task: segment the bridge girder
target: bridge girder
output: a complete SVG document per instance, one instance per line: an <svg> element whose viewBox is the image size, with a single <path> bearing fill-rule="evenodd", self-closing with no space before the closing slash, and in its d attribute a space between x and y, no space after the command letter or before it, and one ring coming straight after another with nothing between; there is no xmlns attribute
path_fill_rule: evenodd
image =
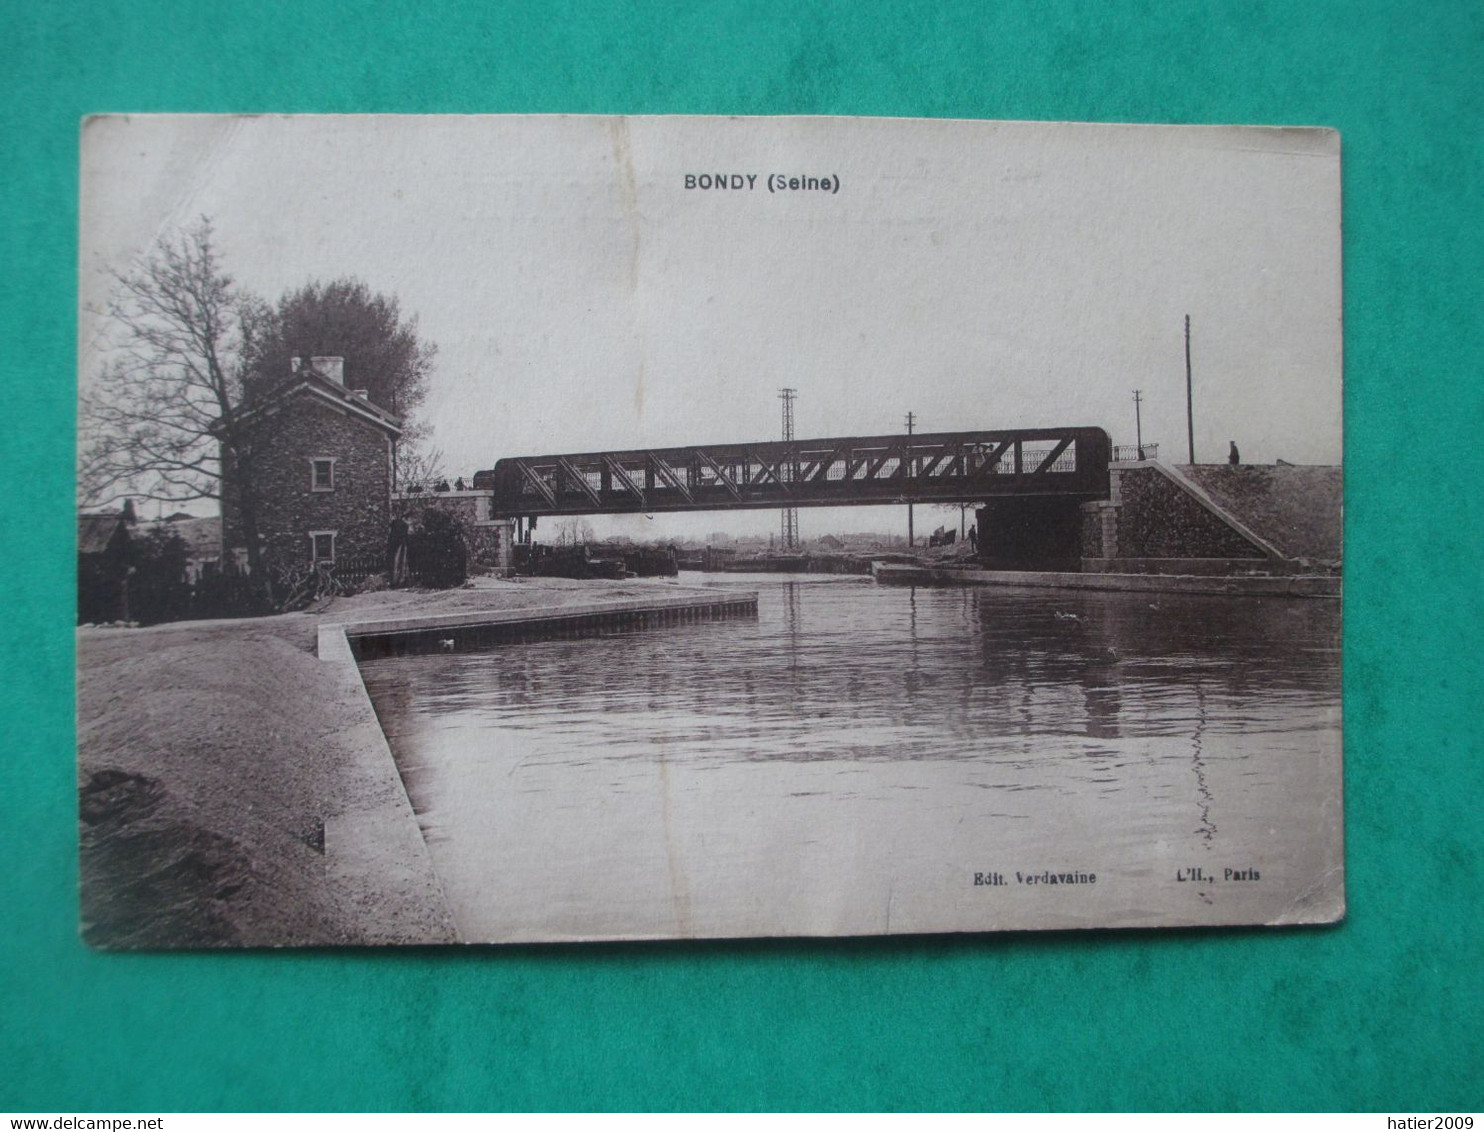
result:
<svg viewBox="0 0 1484 1132"><path fill-rule="evenodd" d="M495 517L637 513L942 502L965 503L1007 496L1042 495L1096 499L1107 497L1111 443L1104 429L1076 427L830 438L508 458L474 476L474 487L492 492L491 513Z"/></svg>

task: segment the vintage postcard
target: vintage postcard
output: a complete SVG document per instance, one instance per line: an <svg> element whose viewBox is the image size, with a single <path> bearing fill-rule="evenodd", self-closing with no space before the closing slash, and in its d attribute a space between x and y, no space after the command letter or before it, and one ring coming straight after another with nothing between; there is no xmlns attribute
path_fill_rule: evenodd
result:
<svg viewBox="0 0 1484 1132"><path fill-rule="evenodd" d="M78 764L82 935L103 948L482 943L1326 923L1344 916L1341 744L1341 251L1339 138L1332 130L818 118L97 116L82 124L78 483Z"/></svg>

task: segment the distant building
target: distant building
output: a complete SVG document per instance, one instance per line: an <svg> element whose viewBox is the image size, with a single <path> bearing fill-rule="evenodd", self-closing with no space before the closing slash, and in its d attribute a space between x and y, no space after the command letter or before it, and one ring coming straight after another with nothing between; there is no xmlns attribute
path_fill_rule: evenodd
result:
<svg viewBox="0 0 1484 1132"><path fill-rule="evenodd" d="M167 538L171 536L179 538L186 548L186 570L183 580L193 585L203 576L211 576L219 572L222 552L222 520L216 516L199 517L179 512L160 520L138 523L136 532L138 536L147 538L156 533Z"/></svg>
<svg viewBox="0 0 1484 1132"><path fill-rule="evenodd" d="M901 544L904 540L902 537L872 532L874 533L856 533L843 536L843 543L846 548L854 550L867 550Z"/></svg>
<svg viewBox="0 0 1484 1132"><path fill-rule="evenodd" d="M258 533L263 561L305 565L385 556L390 521L393 445L401 433L401 418L370 402L364 391L346 388L342 357L314 357L305 365L295 358L292 376L243 414L254 433L252 486L255 494ZM242 485L224 453L221 535L224 559L245 567L247 554L242 522Z"/></svg>
<svg viewBox="0 0 1484 1132"><path fill-rule="evenodd" d="M132 544L130 529L134 519L133 507L127 505L119 512L95 513L78 513L78 624L129 620L127 579L131 568Z"/></svg>
<svg viewBox="0 0 1484 1132"><path fill-rule="evenodd" d="M816 543L820 548L831 551L837 551L843 549L844 543L838 538L828 534L819 538Z"/></svg>

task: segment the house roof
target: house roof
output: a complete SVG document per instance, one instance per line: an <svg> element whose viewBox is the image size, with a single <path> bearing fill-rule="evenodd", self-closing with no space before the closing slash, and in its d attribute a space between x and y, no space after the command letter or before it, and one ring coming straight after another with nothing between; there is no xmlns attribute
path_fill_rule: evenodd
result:
<svg viewBox="0 0 1484 1132"><path fill-rule="evenodd" d="M237 418L244 421L272 411L290 398L302 393L316 398L380 428L394 436L401 435L401 418L345 386L310 369L303 369L260 398L252 406L236 411ZM216 433L227 418L223 416L211 428Z"/></svg>
<svg viewBox="0 0 1484 1132"><path fill-rule="evenodd" d="M221 556L221 519L217 516L199 517L184 515L180 518L170 517L165 519L139 524L140 531L147 534L158 530L165 535L176 535L185 543L190 557L194 559L214 559Z"/></svg>
<svg viewBox="0 0 1484 1132"><path fill-rule="evenodd" d="M94 514L78 513L78 553L83 554L100 554L107 551L117 531L124 522L122 515L117 513Z"/></svg>

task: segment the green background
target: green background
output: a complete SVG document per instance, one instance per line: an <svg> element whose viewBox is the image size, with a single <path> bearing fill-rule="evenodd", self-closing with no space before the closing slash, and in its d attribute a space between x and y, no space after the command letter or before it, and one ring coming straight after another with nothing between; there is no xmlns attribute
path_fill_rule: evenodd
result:
<svg viewBox="0 0 1484 1132"><path fill-rule="evenodd" d="M1467 3L579 4L448 5L78 3L53 9L10 1L1 13L0 365L4 368L3 644L4 923L0 936L0 1109L700 1107L1269 1108L1455 1109L1481 1105L1479 628L1481 300L1481 147L1484 4ZM72 474L78 118L87 112L127 110L825 114L1330 125L1343 132L1347 365L1346 772L1350 919L1331 930L1140 933L452 951L92 955L75 935Z"/></svg>

